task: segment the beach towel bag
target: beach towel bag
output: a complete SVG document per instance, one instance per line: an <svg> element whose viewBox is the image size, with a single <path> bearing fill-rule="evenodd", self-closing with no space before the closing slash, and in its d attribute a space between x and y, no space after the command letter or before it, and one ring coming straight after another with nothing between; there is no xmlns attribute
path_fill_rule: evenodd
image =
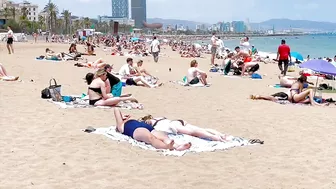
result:
<svg viewBox="0 0 336 189"><path fill-rule="evenodd" d="M54 79L50 79L49 83L49 87L46 88L41 91L41 98L47 99L51 99L50 98L54 101L58 102L62 101L61 90L61 85L57 85L57 83L55 79L53 78ZM54 83L52 86L52 81L54 81Z"/></svg>
<svg viewBox="0 0 336 189"><path fill-rule="evenodd" d="M120 97L122 93L122 90L123 84L124 83L120 82L116 84L112 87L112 91L111 92L114 97Z"/></svg>

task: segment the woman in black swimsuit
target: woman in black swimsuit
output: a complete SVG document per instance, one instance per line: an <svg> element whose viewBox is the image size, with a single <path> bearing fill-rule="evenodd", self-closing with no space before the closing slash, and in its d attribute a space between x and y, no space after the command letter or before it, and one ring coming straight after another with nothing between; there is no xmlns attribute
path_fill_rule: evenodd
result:
<svg viewBox="0 0 336 189"><path fill-rule="evenodd" d="M113 97L113 95L112 94L108 94L107 91L106 86L108 86L109 85L108 80L106 74L107 74L103 67L94 74L96 75L90 74L90 73L86 75L86 79L87 83L90 86L88 87L89 103L90 105L101 106L114 106L118 104L120 102L125 101L138 102L135 98L131 97Z"/></svg>

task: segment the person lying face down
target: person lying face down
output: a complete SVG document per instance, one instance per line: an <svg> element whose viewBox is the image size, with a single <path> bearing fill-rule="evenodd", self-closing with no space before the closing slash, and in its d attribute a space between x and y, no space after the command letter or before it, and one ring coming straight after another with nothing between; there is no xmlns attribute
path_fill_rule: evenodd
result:
<svg viewBox="0 0 336 189"><path fill-rule="evenodd" d="M176 144L175 141L169 138L166 133L159 131L155 130L152 126L144 122L141 122L133 119L128 115L123 116L121 112L118 108L114 108L114 114L116 121L116 130L119 132L136 140L153 146L154 148L159 149L164 149L181 151L189 149L191 147L191 143L180 144Z"/></svg>
<svg viewBox="0 0 336 189"><path fill-rule="evenodd" d="M141 117L139 120L146 123L150 125L156 130L168 133L169 134L184 134L196 137L203 139L209 139L215 141L220 141L224 142L228 140L226 139L226 135L212 129L205 129L192 125L189 123L183 120L179 119L174 120L170 120L164 117L155 118L154 119L152 115L146 115L148 116Z"/></svg>

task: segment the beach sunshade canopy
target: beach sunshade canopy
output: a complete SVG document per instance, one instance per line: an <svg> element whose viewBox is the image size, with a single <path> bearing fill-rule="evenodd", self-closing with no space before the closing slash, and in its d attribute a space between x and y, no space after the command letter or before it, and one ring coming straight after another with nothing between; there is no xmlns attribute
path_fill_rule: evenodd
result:
<svg viewBox="0 0 336 189"><path fill-rule="evenodd" d="M316 72L322 73L323 74L336 75L336 67L332 64L324 60L320 59L313 59L315 60L310 60L299 65L300 68L304 68L312 70Z"/></svg>
<svg viewBox="0 0 336 189"><path fill-rule="evenodd" d="M304 60L302 55L300 53L296 52L291 52L290 55L291 53L291 57L295 58L301 61L303 61Z"/></svg>

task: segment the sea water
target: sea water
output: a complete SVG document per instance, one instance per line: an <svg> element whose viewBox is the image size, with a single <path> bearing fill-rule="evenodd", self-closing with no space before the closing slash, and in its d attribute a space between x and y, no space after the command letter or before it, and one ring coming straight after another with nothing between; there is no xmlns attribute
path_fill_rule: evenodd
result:
<svg viewBox="0 0 336 189"><path fill-rule="evenodd" d="M276 36L268 37L250 37L250 45L254 45L258 49L259 53L264 54L274 54L269 58L275 58L278 46L280 45L282 39L285 39L287 44L291 47L291 52L298 52L306 59L309 54L311 58L327 57L332 58L336 55L336 35L304 35L302 36L288 36L274 37ZM232 50L237 46L239 46L240 40L238 37L237 39L233 39L223 40L226 47ZM210 43L210 38L209 41L203 41L206 43Z"/></svg>

